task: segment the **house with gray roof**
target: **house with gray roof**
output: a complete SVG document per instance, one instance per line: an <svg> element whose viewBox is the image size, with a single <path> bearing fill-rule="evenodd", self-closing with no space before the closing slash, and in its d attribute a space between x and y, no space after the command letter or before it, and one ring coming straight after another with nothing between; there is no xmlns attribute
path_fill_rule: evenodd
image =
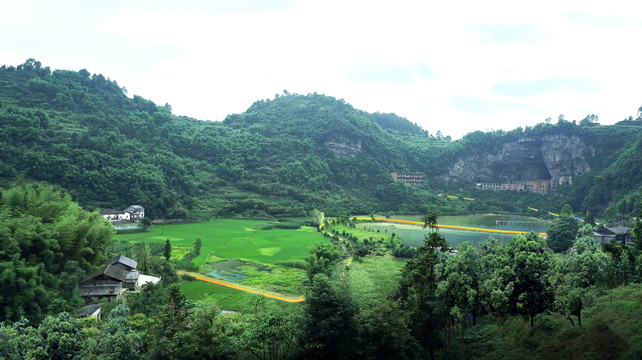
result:
<svg viewBox="0 0 642 360"><path fill-rule="evenodd" d="M125 278L123 286L127 289L134 290L138 281L139 273L136 269L137 265L136 261L127 257L123 255L120 255L115 258L109 261L108 264L116 266L121 268L127 272Z"/></svg>
<svg viewBox="0 0 642 360"><path fill-rule="evenodd" d="M133 259L120 255L109 261L99 269L88 276L79 283L79 290L80 296L84 298L87 304L91 304L96 302L105 300L110 301L117 299L127 290L136 291L144 289L146 285L150 282L155 284L159 282L160 278L141 274L136 270L137 262Z"/></svg>
<svg viewBox="0 0 642 360"><path fill-rule="evenodd" d="M107 264L88 276L79 283L79 290L80 296L84 298L87 304L90 304L99 300L105 299L109 302L119 298L122 292L124 291L123 284L126 278L127 271L117 266L111 264Z"/></svg>
<svg viewBox="0 0 642 360"><path fill-rule="evenodd" d="M601 229L593 233L596 243L608 243L615 242L619 244L626 245L634 245L632 233L632 229L627 227L617 226L619 227L614 227Z"/></svg>

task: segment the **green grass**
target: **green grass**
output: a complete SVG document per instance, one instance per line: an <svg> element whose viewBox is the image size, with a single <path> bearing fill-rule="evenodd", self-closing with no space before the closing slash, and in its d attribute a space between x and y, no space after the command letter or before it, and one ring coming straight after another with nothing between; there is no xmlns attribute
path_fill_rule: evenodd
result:
<svg viewBox="0 0 642 360"><path fill-rule="evenodd" d="M201 254L193 260L194 264L200 267L211 254L219 258L236 259L262 264L273 265L280 261L288 261L297 260L308 255L310 247L316 243L326 241L321 235L308 229L294 230L282 229L258 230L268 221L231 219L221 219L213 221L190 224L164 225L155 225L150 228L150 232L145 233L117 235L118 239L134 242L164 243L168 237L173 247L187 246L191 248L196 238L201 238L202 242Z"/></svg>
<svg viewBox="0 0 642 360"><path fill-rule="evenodd" d="M180 284L181 289L185 294L188 300L193 301L196 305L201 306L215 305L222 309L228 310L241 311L251 310L257 301L265 301L271 303L275 303L281 306L285 306L296 307L301 305L281 302L276 300L260 296L197 280L192 281L181 281Z"/></svg>
<svg viewBox="0 0 642 360"><path fill-rule="evenodd" d="M193 247L184 245L172 245L171 258L171 260L178 260L183 259L185 255L193 250Z"/></svg>
<svg viewBox="0 0 642 360"><path fill-rule="evenodd" d="M375 227L369 228L367 224L363 228L355 227L350 227L346 225L337 224L333 225L330 225L329 228L332 228L340 237L345 230L346 235L350 234L357 237L359 242L362 242L367 239L375 241L383 239L384 243L390 243L392 240L392 232L389 233L384 231L377 232L377 230ZM395 237L396 241L401 241L400 238Z"/></svg>

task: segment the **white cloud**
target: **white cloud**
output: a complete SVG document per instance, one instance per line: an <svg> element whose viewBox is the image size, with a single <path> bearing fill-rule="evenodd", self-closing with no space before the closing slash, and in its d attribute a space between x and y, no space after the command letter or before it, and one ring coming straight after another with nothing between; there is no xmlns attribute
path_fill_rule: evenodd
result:
<svg viewBox="0 0 642 360"><path fill-rule="evenodd" d="M509 129L536 123L563 113L567 119L580 119L589 113L599 114L602 123L612 123L634 113L642 102L642 77L636 54L640 29L639 6L627 2L544 1L526 4L512 1L491 1L431 2L406 0L394 1L290 1L266 2L258 0L192 1L120 1L101 3L74 1L51 2L34 0L29 2L12 2L0 15L0 32L9 35L0 46L0 62L16 66L30 56L53 68L84 69L113 78L131 94L137 94L161 104L170 103L175 113L203 119L221 120L229 113L242 112L256 100L270 98L284 90L300 93L316 92L342 98L356 107L371 112L395 112L435 133L438 129L457 138L474 129Z"/></svg>
<svg viewBox="0 0 642 360"><path fill-rule="evenodd" d="M605 89L603 85L590 79L577 77L559 76L555 77L550 77L531 80L509 81L498 83L493 86L493 90L496 94L511 96L529 96L549 93L563 91L567 91L580 94L585 93L598 93Z"/></svg>
<svg viewBox="0 0 642 360"><path fill-rule="evenodd" d="M489 25L477 25L470 28L469 32L476 37L482 42L502 44L509 44L513 43L524 44L535 44L541 41L552 37L550 32L535 24L523 23L501 23Z"/></svg>

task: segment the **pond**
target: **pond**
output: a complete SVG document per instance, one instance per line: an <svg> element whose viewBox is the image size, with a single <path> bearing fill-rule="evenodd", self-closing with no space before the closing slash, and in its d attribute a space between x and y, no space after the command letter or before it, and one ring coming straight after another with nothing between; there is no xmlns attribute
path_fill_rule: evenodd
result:
<svg viewBox="0 0 642 360"><path fill-rule="evenodd" d="M482 215L448 216L439 217L438 224L515 231L534 231L538 233L546 232L550 223L544 222L536 218L516 215L507 215L486 214ZM418 246L423 244L424 237L428 232L418 225L414 225L380 222L382 223L363 223L357 224L358 228L377 230L383 232L394 233L402 237L403 243L412 246ZM512 239L514 235L504 234L493 234L481 232L466 231L446 229L440 229L440 233L445 236L450 246L455 247L463 242L468 241L474 246L479 246L479 243L486 240L491 236L496 239L501 243L507 243ZM391 216L392 219L415 221L421 221L421 216L418 215L414 216Z"/></svg>
<svg viewBox="0 0 642 360"><path fill-rule="evenodd" d="M210 264L211 271L206 274L229 281L238 281L249 278L249 276L242 273L242 268L253 268L253 270L271 273L272 269L266 268L261 266L248 264L239 260L223 260Z"/></svg>
<svg viewBox="0 0 642 360"><path fill-rule="evenodd" d="M137 224L125 224L123 225L114 225L114 228L117 230L137 229L138 229L141 227Z"/></svg>

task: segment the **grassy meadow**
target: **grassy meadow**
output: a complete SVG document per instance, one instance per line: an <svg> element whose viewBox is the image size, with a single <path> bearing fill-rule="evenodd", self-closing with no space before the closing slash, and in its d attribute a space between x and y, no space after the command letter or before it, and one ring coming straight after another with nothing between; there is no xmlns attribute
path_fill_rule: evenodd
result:
<svg viewBox="0 0 642 360"><path fill-rule="evenodd" d="M272 221L234 219L218 219L213 221L188 224L154 225L145 233L122 234L117 236L118 240L133 243L143 242L164 244L168 238L172 247L172 260L181 260L187 252L192 251L196 238L200 238L202 244L200 255L191 260L199 269L200 273L207 274L215 268L217 263L227 260L241 260L244 266L239 266L229 271L243 275L244 279L234 282L239 284L266 291L276 292L288 295L300 295L303 291L303 282L306 277L305 270L283 266L283 263L291 263L300 262L309 255L309 248L316 243L328 241L313 228L305 227L296 230L284 229L261 230ZM255 296L240 291L198 281L187 281L180 284L190 300L205 304L215 304L222 308L237 309Z"/></svg>
<svg viewBox="0 0 642 360"><path fill-rule="evenodd" d="M192 260L196 266L200 266L213 259L238 259L244 261L266 265L273 265L281 261L293 261L298 260L309 255L309 248L317 242L328 241L312 228L305 227L297 230L279 229L261 230L261 228L271 222L258 220L224 219L190 224L154 225L150 228L150 232L118 235L118 239L136 243L142 242L155 243L164 243L168 238L173 248L172 255L176 256L173 249L192 248L196 238L201 238L202 243L201 254ZM183 256L185 251L180 252Z"/></svg>

